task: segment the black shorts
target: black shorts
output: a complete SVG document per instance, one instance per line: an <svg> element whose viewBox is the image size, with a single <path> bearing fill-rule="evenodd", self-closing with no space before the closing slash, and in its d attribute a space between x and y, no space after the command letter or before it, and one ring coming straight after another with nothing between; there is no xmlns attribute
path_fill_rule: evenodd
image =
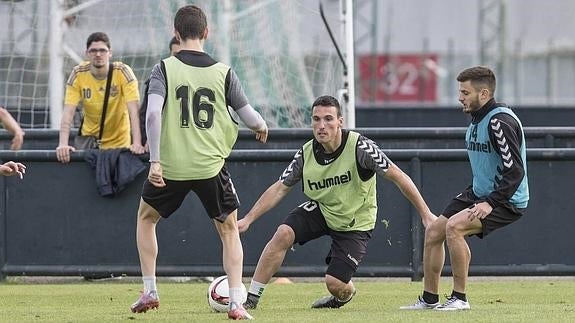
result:
<svg viewBox="0 0 575 323"><path fill-rule="evenodd" d="M330 236L332 240L330 250L325 260L328 266L327 273L339 279L345 283L349 282L359 266L367 251L368 242L371 237L372 230L368 231L335 231L329 228L317 202L313 201L308 201L293 209L283 222L292 228L295 233L295 243L302 245L309 241L313 240L326 235Z"/></svg>
<svg viewBox="0 0 575 323"><path fill-rule="evenodd" d="M162 187L155 187L146 179L143 186L142 199L156 210L163 218L167 218L180 207L185 198L190 191L194 191L202 203L209 217L217 220L221 222L225 221L228 215L237 209L240 205L239 200L229 174L225 165L216 176L212 178L200 180L175 181L164 179L166 186Z"/></svg>
<svg viewBox="0 0 575 323"><path fill-rule="evenodd" d="M503 227L516 221L522 217L524 209L519 209L511 205L507 206L501 206L493 208L492 212L483 219L480 220L482 224L482 233L475 234L481 239L496 229ZM443 212L442 215L448 218L477 203L485 202L485 199L479 199L473 192L472 188L468 187L467 189L452 199Z"/></svg>

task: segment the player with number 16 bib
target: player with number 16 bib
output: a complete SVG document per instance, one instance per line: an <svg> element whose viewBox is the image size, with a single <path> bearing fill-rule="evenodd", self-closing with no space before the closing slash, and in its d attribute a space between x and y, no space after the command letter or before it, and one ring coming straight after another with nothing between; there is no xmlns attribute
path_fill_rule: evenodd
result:
<svg viewBox="0 0 575 323"><path fill-rule="evenodd" d="M266 143L268 131L266 123L248 102L237 76L229 66L216 61L203 50L203 45L208 35L207 20L203 11L196 6L188 5L179 9L174 20L175 37L180 41L180 50L176 55L163 60L153 68L149 84L146 129L150 153L150 169L148 177L144 184L137 220L137 242L145 291L131 308L132 312L143 312L160 305L156 286L155 271L157 254L156 225L161 218L167 218L177 210L190 190L199 197L209 217L213 220L223 245L224 270L229 280L230 303L228 314L229 319L250 319L251 317L242 306L242 278L243 252L237 226L237 210L239 202L232 180L225 166L225 160L229 155L238 135L238 123L227 108L233 109L246 125L256 133L256 140Z"/></svg>

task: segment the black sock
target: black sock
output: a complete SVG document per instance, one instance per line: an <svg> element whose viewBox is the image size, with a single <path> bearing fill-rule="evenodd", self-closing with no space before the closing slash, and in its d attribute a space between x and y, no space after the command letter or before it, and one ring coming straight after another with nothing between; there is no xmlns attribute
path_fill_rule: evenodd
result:
<svg viewBox="0 0 575 323"><path fill-rule="evenodd" d="M458 299L466 302L467 300L466 298L466 294L465 293L455 292L457 291L452 291L451 297L452 295L452 297L456 297Z"/></svg>
<svg viewBox="0 0 575 323"><path fill-rule="evenodd" d="M422 297L425 302L429 304L434 304L439 302L439 296L438 294L434 294L426 291L424 291Z"/></svg>
<svg viewBox="0 0 575 323"><path fill-rule="evenodd" d="M253 294L248 292L247 298L249 298L249 299L257 302L257 300L258 302L260 297L259 295Z"/></svg>

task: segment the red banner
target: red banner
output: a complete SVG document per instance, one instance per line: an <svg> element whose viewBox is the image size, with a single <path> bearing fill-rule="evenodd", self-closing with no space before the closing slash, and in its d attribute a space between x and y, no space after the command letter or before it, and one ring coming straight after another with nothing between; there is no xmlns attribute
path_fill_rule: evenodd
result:
<svg viewBox="0 0 575 323"><path fill-rule="evenodd" d="M437 101L437 55L433 54L422 55L420 54L404 54L402 55L368 55L359 57L359 70L360 74L359 85L359 96L362 102L421 102L432 103Z"/></svg>

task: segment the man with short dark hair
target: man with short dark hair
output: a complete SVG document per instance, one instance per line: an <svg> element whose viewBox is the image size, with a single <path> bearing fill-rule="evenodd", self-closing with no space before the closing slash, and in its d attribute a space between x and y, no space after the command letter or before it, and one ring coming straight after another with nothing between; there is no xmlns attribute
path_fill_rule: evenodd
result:
<svg viewBox="0 0 575 323"><path fill-rule="evenodd" d="M93 147L83 147L79 140L73 146L69 145L69 137L74 114L78 105L82 103L84 114L77 139L90 137L102 140L99 149L128 148L135 154L144 154L144 148L142 144L138 111L139 107L139 101L138 82L130 66L121 62L110 63L112 52L110 41L107 35L102 32L95 32L88 37L86 45L86 55L89 60L78 65L74 68L67 81L64 109L62 116L59 137L59 144L56 149L57 159L63 163L68 163L70 159L70 153L78 149L85 149ZM104 123L104 130L101 138L99 138L107 82L110 68L113 69L110 84L109 95Z"/></svg>
<svg viewBox="0 0 575 323"><path fill-rule="evenodd" d="M180 43L176 37L172 37L169 43L169 47L170 55L173 56L180 51Z"/></svg>
<svg viewBox="0 0 575 323"><path fill-rule="evenodd" d="M459 84L459 100L463 107L463 112L471 114L472 120L468 128L465 139L473 176L472 185L454 197L436 221L426 228L423 258L424 272L424 289L416 304L400 307L407 310L417 310L432 309L447 311L471 309L465 292L471 256L471 251L465 239L466 236L475 235L482 239L493 231L512 223L521 218L529 200L526 157L526 145L522 126L520 120L508 106L495 101L496 78L492 70L483 66L476 66L464 70L456 77ZM445 258L444 242L447 241L453 278L453 289L451 295L442 305L439 301L439 281Z"/></svg>
<svg viewBox="0 0 575 323"><path fill-rule="evenodd" d="M278 204L298 182L303 181L303 192L310 199L291 211L267 244L259 260L250 286L247 300L243 306L255 309L266 285L281 266L287 250L295 243L302 244L323 236L330 236L332 240L331 248L326 258L328 267L325 276L326 286L331 295L320 299L313 303L312 308L338 308L349 302L357 291L351 280L367 251L367 246L375 226L377 214L376 181L377 174L393 182L419 213L425 227L437 218L430 210L414 183L399 167L394 164L372 140L354 131L342 129L343 119L339 102L331 96L321 96L312 105L312 125L314 138L303 145L278 180L265 191L245 217L238 221L240 232L245 232L254 221Z"/></svg>
<svg viewBox="0 0 575 323"><path fill-rule="evenodd" d="M159 306L159 298L156 285L156 265L157 251L156 225L161 218L167 218L178 209L188 193L192 190L198 196L208 215L213 221L223 245L223 267L228 277L230 298L229 303L228 318L236 320L253 319L242 305L243 298L242 289L243 251L237 224L238 197L225 163L238 136L238 123L227 108L234 110L247 127L254 131L256 140L265 143L267 139L268 129L265 121L248 102L237 75L229 66L216 61L203 51L203 45L208 35L207 19L203 11L196 6L188 5L179 9L174 19L175 34L180 43L180 51L175 55L163 60L153 68L149 86L146 125L150 155L150 168L148 177L144 184L137 219L137 243L141 266L144 290L140 297L131 307L132 312L143 312Z"/></svg>

